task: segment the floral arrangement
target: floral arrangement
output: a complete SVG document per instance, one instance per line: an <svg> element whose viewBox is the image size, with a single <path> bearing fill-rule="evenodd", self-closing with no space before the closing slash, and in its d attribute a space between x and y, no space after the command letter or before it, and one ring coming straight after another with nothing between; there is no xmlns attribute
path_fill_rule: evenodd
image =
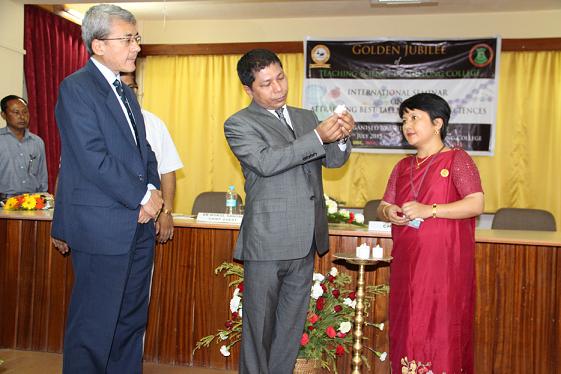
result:
<svg viewBox="0 0 561 374"><path fill-rule="evenodd" d="M324 194L324 197L327 209L327 217L329 223L344 223L351 224L363 227L368 227L364 223L364 215L359 213L356 214L345 209L339 209L338 207L340 203L335 200Z"/></svg>
<svg viewBox="0 0 561 374"><path fill-rule="evenodd" d="M432 364L429 361L428 363L416 362L415 360L409 361L407 357L401 359L402 370L401 371L402 374L433 374L433 371L431 369Z"/></svg>
<svg viewBox="0 0 561 374"><path fill-rule="evenodd" d="M53 206L53 200L52 195L48 194L30 194L26 193L21 195L11 197L2 202L3 208L5 210L39 210L48 209Z"/></svg>
<svg viewBox="0 0 561 374"><path fill-rule="evenodd" d="M351 277L347 274L338 272L337 268L333 267L327 274L314 273L310 299L305 327L301 337L298 357L310 360L320 360L321 366L327 369L333 369L336 373L336 359L352 350L353 339L352 332L356 303L355 292L347 289L351 282ZM195 350L209 346L212 341L221 344L220 351L224 356L230 356L230 348L241 339L243 304L243 268L239 264L225 262L215 269L215 273L226 271L223 276L234 276L234 280L228 285L235 287L232 298L229 303L231 318L225 322L225 329L220 329L217 333L203 337L197 342ZM385 294L389 289L387 285L366 286L365 309L370 305L370 301L378 294ZM366 346L383 362L387 356L387 352L379 352ZM380 330L384 330L384 323L366 323ZM363 357L364 361L368 366L368 361Z"/></svg>

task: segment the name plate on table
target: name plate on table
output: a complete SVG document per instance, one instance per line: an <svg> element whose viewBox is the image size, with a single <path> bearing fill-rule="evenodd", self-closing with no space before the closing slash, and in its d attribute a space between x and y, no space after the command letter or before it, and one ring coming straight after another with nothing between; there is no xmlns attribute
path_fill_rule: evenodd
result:
<svg viewBox="0 0 561 374"><path fill-rule="evenodd" d="M368 226L368 231L378 232L381 233L386 233L391 234L391 224L390 222L380 221L369 221Z"/></svg>
<svg viewBox="0 0 561 374"><path fill-rule="evenodd" d="M243 217L243 215L239 214L212 213L200 212L197 216L196 220L199 222L210 223L220 223L240 225Z"/></svg>

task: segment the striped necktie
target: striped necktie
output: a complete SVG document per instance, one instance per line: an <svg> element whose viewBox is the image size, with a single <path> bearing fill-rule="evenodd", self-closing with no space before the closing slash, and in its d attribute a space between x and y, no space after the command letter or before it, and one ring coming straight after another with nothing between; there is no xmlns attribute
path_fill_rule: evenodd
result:
<svg viewBox="0 0 561 374"><path fill-rule="evenodd" d="M138 133L137 128L132 111L124 92L121 81L117 78L113 83L119 96L125 107L132 126L137 146L140 149Z"/></svg>
<svg viewBox="0 0 561 374"><path fill-rule="evenodd" d="M282 108L275 109L275 112L279 118L282 123L289 129L291 133L294 137L295 139L295 133L293 129L288 123L283 113L283 108L281 107Z"/></svg>

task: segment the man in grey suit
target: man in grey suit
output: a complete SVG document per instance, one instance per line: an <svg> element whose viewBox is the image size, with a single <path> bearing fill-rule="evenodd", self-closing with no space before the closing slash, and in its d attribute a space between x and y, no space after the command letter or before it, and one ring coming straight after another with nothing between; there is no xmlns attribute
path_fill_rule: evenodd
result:
<svg viewBox="0 0 561 374"><path fill-rule="evenodd" d="M241 374L291 374L294 367L304 326L312 281L315 250L322 255L328 250L328 230L322 182L322 164L327 167L341 167L348 159L351 146L349 136L355 124L350 113L334 114L320 123L312 111L286 106L288 88L287 79L278 56L269 50L257 49L245 54L238 62L237 71L245 92L253 99L250 105L227 119L224 126L227 140L233 152L240 162L245 177L246 207L234 255L235 259L244 260L244 295L242 345L239 368Z"/></svg>

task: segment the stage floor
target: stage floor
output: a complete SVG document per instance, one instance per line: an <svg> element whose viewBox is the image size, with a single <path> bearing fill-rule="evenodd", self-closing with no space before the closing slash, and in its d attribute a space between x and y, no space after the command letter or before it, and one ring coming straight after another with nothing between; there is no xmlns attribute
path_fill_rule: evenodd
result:
<svg viewBox="0 0 561 374"><path fill-rule="evenodd" d="M5 361L0 367L0 374L60 374L62 371L62 354L31 351L14 350L0 349L0 360ZM236 374L237 371L196 368L178 366L160 365L152 363L145 363L143 369L143 374Z"/></svg>

